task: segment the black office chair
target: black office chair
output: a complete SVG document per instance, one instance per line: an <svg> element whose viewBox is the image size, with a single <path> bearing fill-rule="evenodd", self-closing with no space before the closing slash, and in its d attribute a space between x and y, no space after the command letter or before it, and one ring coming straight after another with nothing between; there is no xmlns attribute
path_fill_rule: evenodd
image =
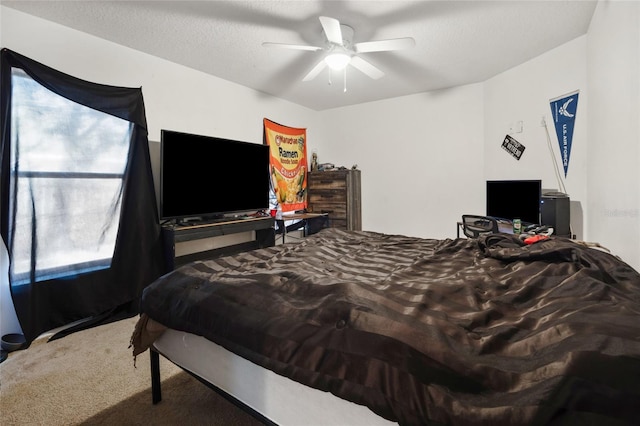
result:
<svg viewBox="0 0 640 426"><path fill-rule="evenodd" d="M492 217L473 215L462 215L462 223L463 233L470 238L477 238L480 236L499 232L497 220Z"/></svg>

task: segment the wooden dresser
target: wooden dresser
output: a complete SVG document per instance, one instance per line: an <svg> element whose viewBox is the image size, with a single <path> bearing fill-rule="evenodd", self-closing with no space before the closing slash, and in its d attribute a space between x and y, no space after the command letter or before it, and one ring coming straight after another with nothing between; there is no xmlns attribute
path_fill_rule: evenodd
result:
<svg viewBox="0 0 640 426"><path fill-rule="evenodd" d="M322 171L310 172L308 176L308 211L315 213L329 213L329 226L348 230L362 230L361 205L361 170L348 170Z"/></svg>

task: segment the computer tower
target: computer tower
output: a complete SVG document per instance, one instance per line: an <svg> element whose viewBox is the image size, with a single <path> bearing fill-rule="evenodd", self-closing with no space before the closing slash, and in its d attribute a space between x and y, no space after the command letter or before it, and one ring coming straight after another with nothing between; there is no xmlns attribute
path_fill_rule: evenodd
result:
<svg viewBox="0 0 640 426"><path fill-rule="evenodd" d="M541 208L541 224L554 228L554 232L553 235L570 238L571 237L570 218L570 198L567 194L559 192L542 193Z"/></svg>

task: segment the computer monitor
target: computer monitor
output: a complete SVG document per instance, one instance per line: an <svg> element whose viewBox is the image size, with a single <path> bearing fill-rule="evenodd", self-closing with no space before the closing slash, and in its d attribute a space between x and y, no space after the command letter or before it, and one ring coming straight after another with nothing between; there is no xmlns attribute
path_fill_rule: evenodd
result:
<svg viewBox="0 0 640 426"><path fill-rule="evenodd" d="M524 223L531 224L540 224L541 188L541 180L488 180L486 183L486 215L500 219L510 220L519 219Z"/></svg>

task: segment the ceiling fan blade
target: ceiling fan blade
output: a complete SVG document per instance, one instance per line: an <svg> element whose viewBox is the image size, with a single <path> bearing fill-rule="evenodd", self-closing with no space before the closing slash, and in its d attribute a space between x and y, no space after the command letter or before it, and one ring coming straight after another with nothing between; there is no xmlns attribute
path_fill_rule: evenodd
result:
<svg viewBox="0 0 640 426"><path fill-rule="evenodd" d="M342 31L340 25L340 23L337 19L329 17L321 16L319 18L320 21L326 36L329 42L340 45L343 45Z"/></svg>
<svg viewBox="0 0 640 426"><path fill-rule="evenodd" d="M303 79L302 81L309 81L314 79L326 66L325 60L321 60Z"/></svg>
<svg viewBox="0 0 640 426"><path fill-rule="evenodd" d="M264 42L263 41L262 46L267 47L272 47L289 49L300 50L311 51L315 51L322 50L322 47L303 45L288 44L280 43Z"/></svg>
<svg viewBox="0 0 640 426"><path fill-rule="evenodd" d="M384 72L383 72L368 62L357 56L353 56L351 59L350 64L354 67L368 76L373 79L376 80L384 76Z"/></svg>
<svg viewBox="0 0 640 426"><path fill-rule="evenodd" d="M415 46L415 40L409 36L405 38L401 38L366 42L356 43L354 46L354 50L358 53L372 52L397 50L411 48Z"/></svg>

